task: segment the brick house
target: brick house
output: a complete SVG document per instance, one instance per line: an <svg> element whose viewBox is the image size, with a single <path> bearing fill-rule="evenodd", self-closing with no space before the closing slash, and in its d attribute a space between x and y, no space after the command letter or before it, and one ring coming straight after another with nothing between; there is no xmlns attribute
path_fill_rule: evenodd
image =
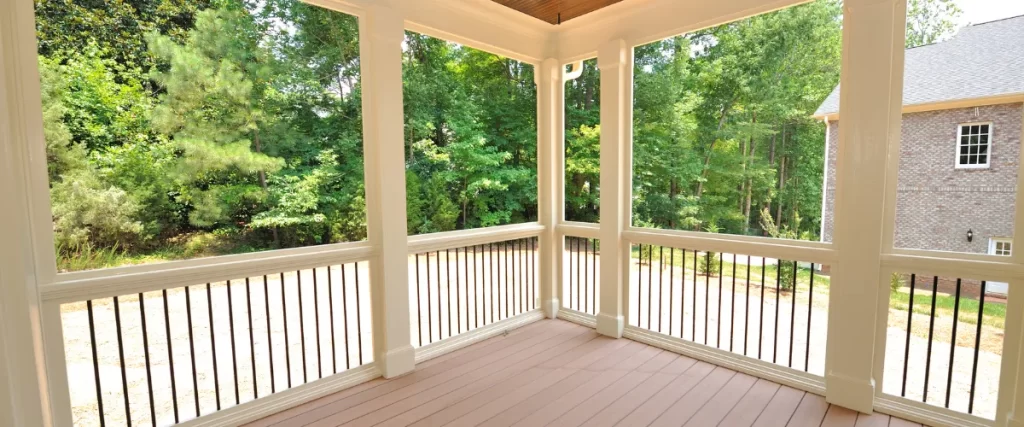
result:
<svg viewBox="0 0 1024 427"><path fill-rule="evenodd" d="M965 27L949 40L906 50L902 125L896 208L895 247L902 248L1008 255L1012 249L1013 221L1024 119L1024 16L1011 18ZM821 235L822 241L831 241L832 233L838 131L841 121L837 87L816 111L815 117L826 122L826 163ZM987 289L994 293L1005 293L1005 284L993 283Z"/></svg>

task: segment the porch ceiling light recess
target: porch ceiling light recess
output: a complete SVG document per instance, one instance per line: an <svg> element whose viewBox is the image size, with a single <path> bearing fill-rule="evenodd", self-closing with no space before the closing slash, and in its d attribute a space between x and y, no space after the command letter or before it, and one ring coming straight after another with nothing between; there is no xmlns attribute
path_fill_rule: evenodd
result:
<svg viewBox="0 0 1024 427"><path fill-rule="evenodd" d="M622 1L623 0L491 0L497 3L549 23L556 25L574 18L581 16Z"/></svg>

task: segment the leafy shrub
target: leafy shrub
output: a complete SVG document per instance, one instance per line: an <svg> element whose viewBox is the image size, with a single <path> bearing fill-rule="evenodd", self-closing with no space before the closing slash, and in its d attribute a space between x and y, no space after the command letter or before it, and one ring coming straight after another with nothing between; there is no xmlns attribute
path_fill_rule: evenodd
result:
<svg viewBox="0 0 1024 427"><path fill-rule="evenodd" d="M792 260L778 260L778 269L780 289L784 291L793 291L794 277L797 273L797 269Z"/></svg>
<svg viewBox="0 0 1024 427"><path fill-rule="evenodd" d="M139 234L143 229L142 224L134 219L140 207L125 191L115 186L105 186L90 169L84 169L64 175L62 180L54 185L51 192L55 240L58 247L79 248L89 245L110 248L121 247L126 248L138 241Z"/></svg>
<svg viewBox="0 0 1024 427"><path fill-rule="evenodd" d="M721 267L721 255L714 252L708 251L703 254L698 261L698 273L717 277L718 274Z"/></svg>
<svg viewBox="0 0 1024 427"><path fill-rule="evenodd" d="M901 274L894 272L890 277L890 288L892 293L898 292L903 286L903 278Z"/></svg>

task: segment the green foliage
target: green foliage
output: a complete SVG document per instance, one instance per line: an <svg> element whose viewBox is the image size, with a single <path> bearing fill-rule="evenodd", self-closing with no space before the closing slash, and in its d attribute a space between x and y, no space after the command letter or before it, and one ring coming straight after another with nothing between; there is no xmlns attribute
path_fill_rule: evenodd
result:
<svg viewBox="0 0 1024 427"><path fill-rule="evenodd" d="M126 247L136 242L143 229L143 225L134 219L140 206L122 189L112 186L105 186L97 177L95 172L86 168L65 174L60 182L54 184L51 194L51 202L54 221L55 244L59 247L81 248L87 245L102 248L111 248L117 245Z"/></svg>
<svg viewBox="0 0 1024 427"><path fill-rule="evenodd" d="M895 293L899 291L904 285L903 276L899 273L893 272L890 277L890 287L891 293Z"/></svg>
<svg viewBox="0 0 1024 427"><path fill-rule="evenodd" d="M963 12L954 0L909 0L907 6L907 24L906 47L910 48L933 43L953 35L957 29L955 22Z"/></svg>

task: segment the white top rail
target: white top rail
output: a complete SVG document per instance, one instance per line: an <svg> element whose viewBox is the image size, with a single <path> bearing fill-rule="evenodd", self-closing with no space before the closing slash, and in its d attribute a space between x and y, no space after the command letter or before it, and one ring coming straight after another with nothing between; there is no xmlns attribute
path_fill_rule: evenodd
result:
<svg viewBox="0 0 1024 427"><path fill-rule="evenodd" d="M531 223L517 224L489 227L478 229L443 232L412 236L408 240L408 246L409 254L414 254L505 241L539 236L546 228L542 225L535 222Z"/></svg>

